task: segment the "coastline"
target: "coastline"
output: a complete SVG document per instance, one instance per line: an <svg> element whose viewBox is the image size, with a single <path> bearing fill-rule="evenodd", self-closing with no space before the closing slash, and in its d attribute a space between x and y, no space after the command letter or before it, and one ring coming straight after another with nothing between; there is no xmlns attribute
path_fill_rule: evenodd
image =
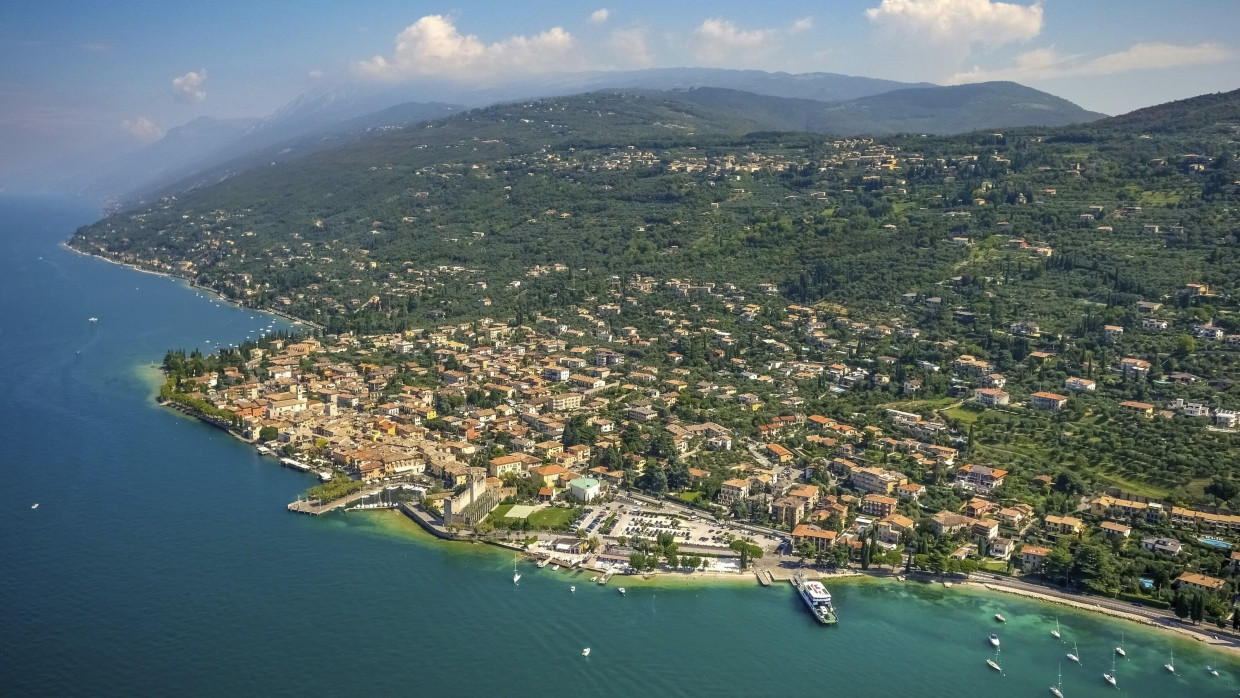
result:
<svg viewBox="0 0 1240 698"><path fill-rule="evenodd" d="M186 287L209 293L221 302L242 310L267 314L277 316L297 325L303 325L319 331L324 330L321 325L275 309L261 308L246 306L225 296L215 289L198 284L191 280L175 274L147 269L134 264L114 260L104 256L82 251L72 247L65 241L61 241L58 246L70 252L116 265L142 273L173 280L184 284Z"/></svg>

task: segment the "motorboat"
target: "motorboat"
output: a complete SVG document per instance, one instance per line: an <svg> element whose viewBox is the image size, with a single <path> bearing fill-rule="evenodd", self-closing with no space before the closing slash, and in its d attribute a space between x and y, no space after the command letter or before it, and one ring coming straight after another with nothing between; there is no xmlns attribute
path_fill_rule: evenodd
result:
<svg viewBox="0 0 1240 698"><path fill-rule="evenodd" d="M570 586L570 593L575 593L575 584L574 586Z"/></svg>
<svg viewBox="0 0 1240 698"><path fill-rule="evenodd" d="M996 621L1002 623L1006 623L1006 620L1004 616L998 613L997 612L994 616L994 617Z"/></svg>
<svg viewBox="0 0 1240 698"><path fill-rule="evenodd" d="M624 587L619 587L618 590L619 594L623 596L624 595L626 594L626 591Z"/></svg>
<svg viewBox="0 0 1240 698"><path fill-rule="evenodd" d="M990 644L996 648L1000 646L1000 638L995 634L990 634L988 639L989 639Z"/></svg>
<svg viewBox="0 0 1240 698"><path fill-rule="evenodd" d="M582 649L582 655L583 657L587 657L590 655L591 649L589 647Z"/></svg>

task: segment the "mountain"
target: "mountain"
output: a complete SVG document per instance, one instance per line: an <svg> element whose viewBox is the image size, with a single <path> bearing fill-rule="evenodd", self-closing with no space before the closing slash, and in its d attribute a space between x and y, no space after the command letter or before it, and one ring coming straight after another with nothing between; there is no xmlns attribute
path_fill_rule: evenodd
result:
<svg viewBox="0 0 1240 698"><path fill-rule="evenodd" d="M1223 93L1214 93L1152 106L1097 122L1093 125L1103 129L1169 133L1182 133L1192 131L1234 133L1240 120L1240 89Z"/></svg>
<svg viewBox="0 0 1240 698"><path fill-rule="evenodd" d="M241 138L260 122L256 119L216 119L209 117L201 117L181 126L171 129L160 139L75 178L71 186L78 194L91 198L107 198L123 192L150 186L198 159L208 156Z"/></svg>
<svg viewBox="0 0 1240 698"><path fill-rule="evenodd" d="M712 88L699 88L677 93L684 99L762 123L772 130L805 131L843 136L913 133L942 135L980 130L1026 126L1058 126L1093 121L1106 116L1087 111L1066 100L1012 82L991 82L957 86L902 89L851 100L826 103L813 100L780 98Z"/></svg>
<svg viewBox="0 0 1240 698"><path fill-rule="evenodd" d="M407 103L339 121L337 120L362 108L357 106L340 107L320 102L303 104L299 108L282 111L258 124L247 133L204 157L185 163L178 169L168 172L159 182L131 190L124 199L131 205L198 188L226 179L240 172L294 160L325 149L335 147L373 131L400 127L440 118L460 110L458 106L439 103Z"/></svg>

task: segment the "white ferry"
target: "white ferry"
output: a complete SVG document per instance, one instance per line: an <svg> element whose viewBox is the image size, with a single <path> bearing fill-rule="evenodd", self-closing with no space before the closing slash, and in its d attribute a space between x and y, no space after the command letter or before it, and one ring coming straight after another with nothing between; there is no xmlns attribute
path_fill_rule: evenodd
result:
<svg viewBox="0 0 1240 698"><path fill-rule="evenodd" d="M831 625L838 623L837 616L832 604L832 597L821 582L812 580L805 580L803 576L798 574L794 582L801 596L817 620L822 624Z"/></svg>

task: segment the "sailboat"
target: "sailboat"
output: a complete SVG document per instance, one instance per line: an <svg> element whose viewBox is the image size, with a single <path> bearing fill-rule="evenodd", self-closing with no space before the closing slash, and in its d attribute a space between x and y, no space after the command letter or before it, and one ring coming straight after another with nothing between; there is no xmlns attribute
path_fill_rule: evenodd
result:
<svg viewBox="0 0 1240 698"><path fill-rule="evenodd" d="M993 659L989 658L986 661L987 665L991 668L1002 673L1002 669L997 661L1001 650L997 648L995 656Z"/></svg>
<svg viewBox="0 0 1240 698"><path fill-rule="evenodd" d="M1217 669L1211 665L1208 665L1206 668L1208 673L1214 676L1219 676L1219 673Z"/></svg>
<svg viewBox="0 0 1240 698"><path fill-rule="evenodd" d="M1073 652L1067 654L1066 656L1069 660L1079 664L1080 662L1077 646L1076 642L1074 640L1074 648Z"/></svg>
<svg viewBox="0 0 1240 698"><path fill-rule="evenodd" d="M1120 645L1115 648L1115 653L1121 656L1126 657L1126 652L1123 647L1124 639L1124 635L1122 631L1121 636L1121 641Z"/></svg>
<svg viewBox="0 0 1240 698"><path fill-rule="evenodd" d="M1114 687L1117 687L1115 672L1115 659L1113 655L1113 664L1112 669L1110 673L1103 673L1103 677L1105 681Z"/></svg>
<svg viewBox="0 0 1240 698"><path fill-rule="evenodd" d="M1164 665L1164 668L1169 672L1175 674L1174 659L1174 652L1172 648L1169 662Z"/></svg>
<svg viewBox="0 0 1240 698"><path fill-rule="evenodd" d="M1056 616L1056 628L1051 633L1053 637L1057 639L1061 639L1061 636L1058 618Z"/></svg>
<svg viewBox="0 0 1240 698"><path fill-rule="evenodd" d="M1006 620L1004 616L999 613L995 613L994 617L996 621L1002 623L1006 623Z"/></svg>
<svg viewBox="0 0 1240 698"><path fill-rule="evenodd" d="M39 503L34 503L31 507L31 509L36 509L39 507Z"/></svg>
<svg viewBox="0 0 1240 698"><path fill-rule="evenodd" d="M516 584L518 583L521 577L520 573L517 570L515 560L514 562L514 566L513 583Z"/></svg>
<svg viewBox="0 0 1240 698"><path fill-rule="evenodd" d="M1058 698L1063 698L1062 687L1062 666L1060 665L1057 684L1049 689L1051 694Z"/></svg>

